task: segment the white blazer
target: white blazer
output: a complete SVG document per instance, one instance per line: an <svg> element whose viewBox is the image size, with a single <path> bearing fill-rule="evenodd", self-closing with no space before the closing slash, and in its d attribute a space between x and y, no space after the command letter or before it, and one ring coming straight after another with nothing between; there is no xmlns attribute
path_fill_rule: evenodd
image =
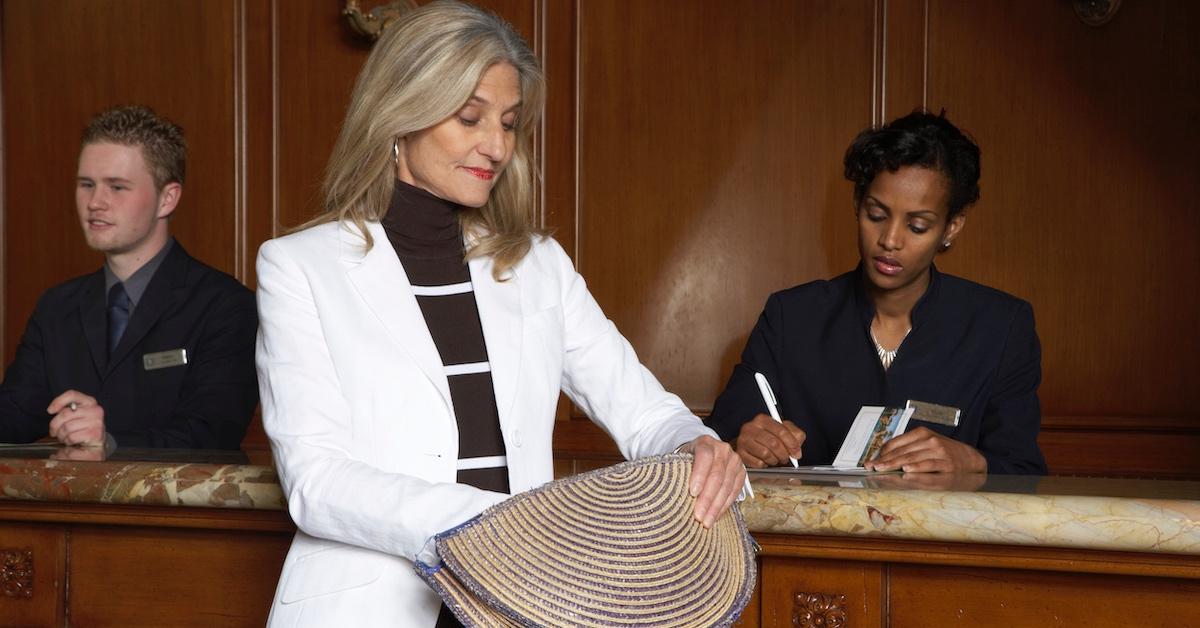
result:
<svg viewBox="0 0 1200 628"><path fill-rule="evenodd" d="M260 327L256 356L264 421L291 515L299 529L283 568L269 623L273 626L433 626L441 601L414 573L412 560L431 557L426 541L508 496L457 484L457 425L442 364L404 270L379 223L368 224L376 246L365 253L362 238L335 222L266 242L259 251L257 268ZM562 390L615 439L624 457L633 458L666 452L703 434L715 436L640 364L631 346L605 317L561 247L551 239L536 239L529 254L514 268L508 281L494 281L490 259L468 262L488 354L513 493L530 489L552 479L552 433L558 393Z"/></svg>

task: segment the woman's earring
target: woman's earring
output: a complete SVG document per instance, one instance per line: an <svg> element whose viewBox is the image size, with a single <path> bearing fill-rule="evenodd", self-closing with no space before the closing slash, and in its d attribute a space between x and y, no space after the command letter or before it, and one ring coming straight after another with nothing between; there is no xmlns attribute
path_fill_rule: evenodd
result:
<svg viewBox="0 0 1200 628"><path fill-rule="evenodd" d="M399 138L395 138L393 145L393 159L398 167L399 149L398 144Z"/></svg>
<svg viewBox="0 0 1200 628"><path fill-rule="evenodd" d="M942 246L942 251L945 251L950 249L952 245L952 241L948 239L943 241Z"/></svg>

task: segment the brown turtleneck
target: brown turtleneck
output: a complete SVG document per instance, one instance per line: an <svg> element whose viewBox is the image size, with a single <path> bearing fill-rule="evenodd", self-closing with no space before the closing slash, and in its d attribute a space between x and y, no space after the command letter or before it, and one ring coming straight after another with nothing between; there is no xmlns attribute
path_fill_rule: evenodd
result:
<svg viewBox="0 0 1200 628"><path fill-rule="evenodd" d="M509 493L507 466L502 458L506 453L499 421L487 351L468 267L464 260L464 246L457 213L462 207L397 180L390 207L381 223L403 266L445 368L459 435L459 468L456 481L483 489Z"/></svg>

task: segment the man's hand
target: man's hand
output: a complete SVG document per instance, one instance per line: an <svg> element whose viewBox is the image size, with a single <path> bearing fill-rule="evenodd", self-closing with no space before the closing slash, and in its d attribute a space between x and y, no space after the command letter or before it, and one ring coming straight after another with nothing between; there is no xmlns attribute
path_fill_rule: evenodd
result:
<svg viewBox="0 0 1200 628"><path fill-rule="evenodd" d="M750 421L742 425L735 445L737 453L746 467L753 468L762 468L783 464L789 461L789 457L800 459L802 454L801 448L806 437L806 433L793 423L785 420L782 424L775 421L769 415L760 413Z"/></svg>
<svg viewBox="0 0 1200 628"><path fill-rule="evenodd" d="M890 439L885 445L877 458L864 464L867 469L878 471L887 471L899 469L905 472L969 472L987 473L987 460L973 447L941 435L925 427L920 427Z"/></svg>
<svg viewBox="0 0 1200 628"><path fill-rule="evenodd" d="M727 443L708 436L701 436L679 448L681 452L690 453L694 456L689 491L696 500L694 508L694 517L708 529L722 513L730 507L741 491L746 482L746 471L740 460Z"/></svg>
<svg viewBox="0 0 1200 628"><path fill-rule="evenodd" d="M79 445L103 447L105 442L104 410L93 397L74 390L68 390L54 399L46 409L49 414L54 415L49 425L49 435L58 441L68 445Z"/></svg>

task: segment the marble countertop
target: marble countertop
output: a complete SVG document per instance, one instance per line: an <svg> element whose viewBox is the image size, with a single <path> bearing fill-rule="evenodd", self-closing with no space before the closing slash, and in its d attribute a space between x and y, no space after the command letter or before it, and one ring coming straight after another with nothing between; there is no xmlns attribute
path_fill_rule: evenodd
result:
<svg viewBox="0 0 1200 628"><path fill-rule="evenodd" d="M755 497L743 503L742 510L750 530L761 533L852 536L1189 554L1200 554L1200 482L1060 477L918 474L842 477L777 472L751 474Z"/></svg>
<svg viewBox="0 0 1200 628"><path fill-rule="evenodd" d="M210 452L159 450L127 450L98 461L77 458L86 456L89 452L70 448L32 447L19 449L0 450L0 500L227 508L270 510L286 510L286 504L274 467L250 464L242 452Z"/></svg>
<svg viewBox="0 0 1200 628"><path fill-rule="evenodd" d="M785 470L751 473L755 497L742 503L742 511L752 532L809 535L862 536L905 539L1116 550L1200 555L1200 482L1098 478L924 474L857 476L806 475ZM76 453L63 448L0 449L0 500L279 510L287 510L276 472L269 464L252 464L241 452L205 452L150 450L122 450L102 461L76 460Z"/></svg>

